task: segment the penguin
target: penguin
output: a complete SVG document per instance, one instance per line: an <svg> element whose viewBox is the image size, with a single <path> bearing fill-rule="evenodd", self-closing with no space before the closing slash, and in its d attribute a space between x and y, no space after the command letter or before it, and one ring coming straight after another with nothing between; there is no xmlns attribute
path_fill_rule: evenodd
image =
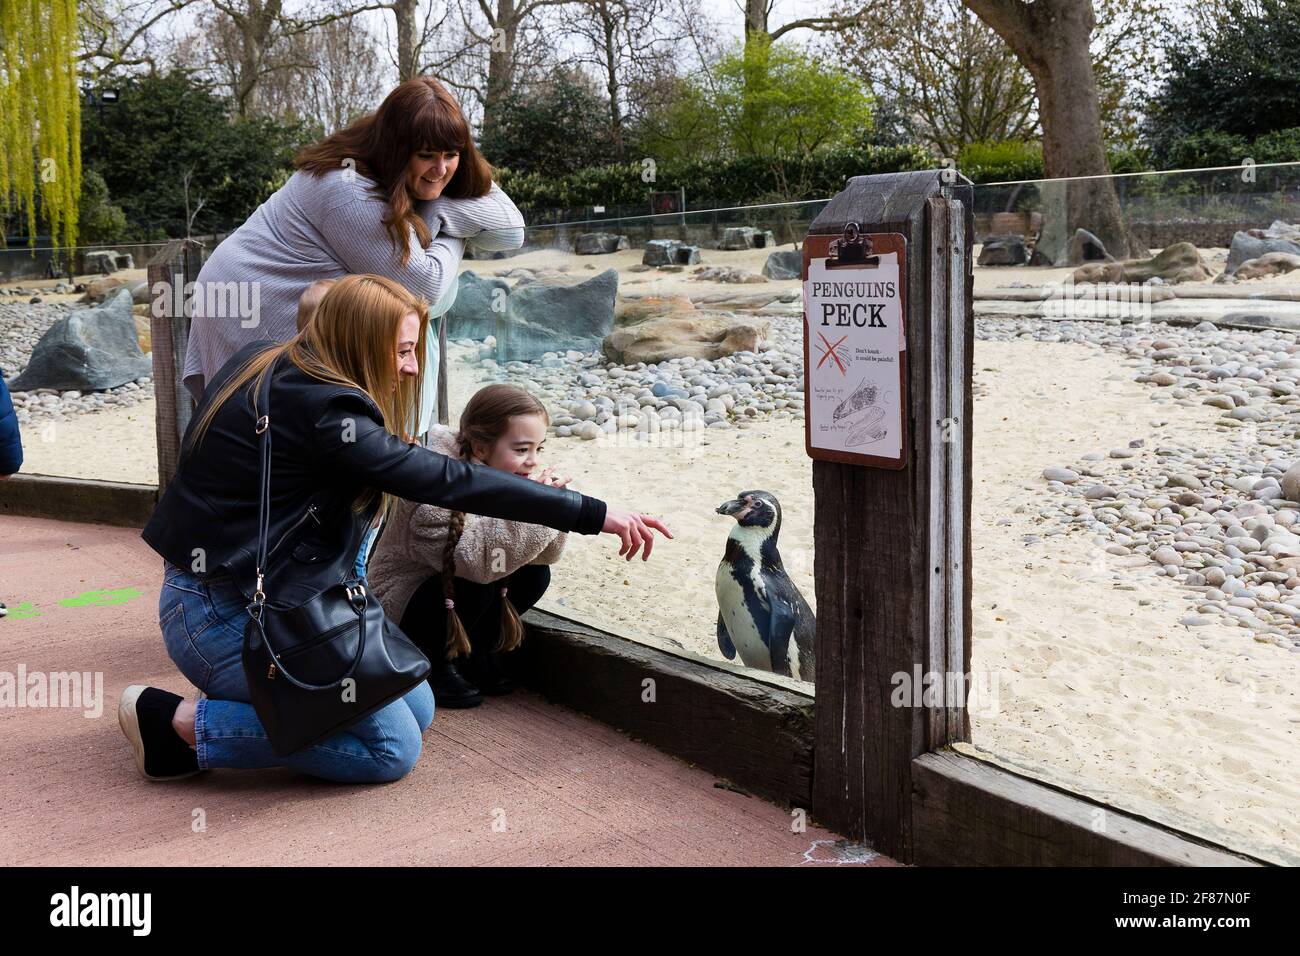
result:
<svg viewBox="0 0 1300 956"><path fill-rule="evenodd" d="M718 506L715 513L732 516L737 522L728 535L725 552L716 572L715 589L719 607L717 635L719 649L729 661L739 655L744 665L810 682L815 682L815 618L807 602L786 573L776 546L781 523L781 508L775 496L764 490L749 490Z"/></svg>

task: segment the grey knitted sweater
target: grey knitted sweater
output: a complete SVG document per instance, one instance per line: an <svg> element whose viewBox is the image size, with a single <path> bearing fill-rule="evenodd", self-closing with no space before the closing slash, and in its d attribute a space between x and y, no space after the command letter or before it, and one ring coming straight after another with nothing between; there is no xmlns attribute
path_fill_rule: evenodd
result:
<svg viewBox="0 0 1300 956"><path fill-rule="evenodd" d="M352 170L339 169L318 176L299 170L211 253L197 277L192 320L183 376L186 387L197 397L216 371L246 343L262 338L283 342L295 335L298 299L312 281L368 272L391 278L431 303L430 317L444 313L453 302L466 238L483 251L509 250L523 245L523 216L495 182L483 198L442 198L416 203L415 210L426 219L434 239L421 251L413 230L410 234L410 257L404 267L381 221L387 209L384 200L373 195L374 182ZM436 378L425 377L426 406L430 403ZM425 376L437 372L427 366L435 341L421 371Z"/></svg>

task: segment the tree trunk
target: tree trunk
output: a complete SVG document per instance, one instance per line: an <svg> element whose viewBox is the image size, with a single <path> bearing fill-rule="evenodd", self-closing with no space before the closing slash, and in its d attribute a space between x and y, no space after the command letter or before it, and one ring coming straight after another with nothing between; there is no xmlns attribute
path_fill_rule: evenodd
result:
<svg viewBox="0 0 1300 956"><path fill-rule="evenodd" d="M235 91L236 110L239 117L247 117L255 113L259 104L259 85L262 67L270 34L281 13L282 0L269 0L264 4L259 0L249 0L246 10L242 16L232 17L241 36L239 76Z"/></svg>
<svg viewBox="0 0 1300 956"><path fill-rule="evenodd" d="M625 156L621 111L618 101L620 88L617 57L617 24L607 9L601 8L605 38L605 60L607 91L609 99L611 138L616 162L620 163L624 162Z"/></svg>
<svg viewBox="0 0 1300 956"><path fill-rule="evenodd" d="M1034 79L1043 134L1044 173L1048 179L1110 175L1101 129L1100 110L1089 45L1095 22L1092 0L1036 0L1031 4L1016 0L965 0L968 6L1005 40ZM1044 221L1045 236L1050 228L1067 241L1077 228L1087 229L1103 241L1108 252L1117 258L1145 254L1146 250L1132 238L1124 221L1111 178L1077 179L1061 186L1065 221L1053 227ZM1064 250L1051 249L1054 256Z"/></svg>
<svg viewBox="0 0 1300 956"><path fill-rule="evenodd" d="M417 76L419 72L418 55L416 44L416 0L394 0L391 6L396 22L398 79L400 83Z"/></svg>
<svg viewBox="0 0 1300 956"><path fill-rule="evenodd" d="M745 0L745 39L746 47L750 45L752 35L758 34L769 37L769 31L767 9L767 0Z"/></svg>
<svg viewBox="0 0 1300 956"><path fill-rule="evenodd" d="M493 31L489 49L488 72L483 108L483 126L484 134L495 125L498 106L510 90L513 82L513 70L514 50L519 21L516 0L497 0L495 19L490 25Z"/></svg>

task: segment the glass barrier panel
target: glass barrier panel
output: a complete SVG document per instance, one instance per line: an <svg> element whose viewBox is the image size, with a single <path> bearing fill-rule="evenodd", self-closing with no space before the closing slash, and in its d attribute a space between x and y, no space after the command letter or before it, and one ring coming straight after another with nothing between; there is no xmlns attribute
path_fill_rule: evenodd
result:
<svg viewBox="0 0 1300 956"><path fill-rule="evenodd" d="M973 557L972 752L1100 801L1244 852L1287 864L1300 861L1300 749L1296 745L1300 664L1300 393L1300 235L1296 164L1109 178L1079 186L1065 181L976 187ZM1110 201L1118 206L1129 255L1101 240Z"/></svg>

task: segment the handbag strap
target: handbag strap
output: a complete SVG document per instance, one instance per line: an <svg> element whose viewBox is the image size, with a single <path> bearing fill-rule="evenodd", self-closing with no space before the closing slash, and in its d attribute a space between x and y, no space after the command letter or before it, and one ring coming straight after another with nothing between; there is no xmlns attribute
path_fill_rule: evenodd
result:
<svg viewBox="0 0 1300 956"><path fill-rule="evenodd" d="M304 690L326 690L338 687L355 672L363 656L366 642L365 611L368 600L364 587L348 588L349 603L357 615L359 636L357 651L347 671L333 683L317 685L304 682L293 676L285 667L282 660L266 637L262 619L266 596L263 588L266 570L270 518L271 422L269 412L271 383L278 357L265 370L255 407L255 432L259 437L260 475L258 533L256 564L257 577L253 600L248 609L262 638L262 642L283 677L292 684Z"/></svg>
<svg viewBox="0 0 1300 956"><path fill-rule="evenodd" d="M254 410L255 416L255 433L259 435L260 477L258 529L256 560L256 572L257 576L253 602L260 609L266 597L263 587L266 568L270 518L270 492L271 446L272 436L269 411L271 382L278 357L265 370Z"/></svg>

